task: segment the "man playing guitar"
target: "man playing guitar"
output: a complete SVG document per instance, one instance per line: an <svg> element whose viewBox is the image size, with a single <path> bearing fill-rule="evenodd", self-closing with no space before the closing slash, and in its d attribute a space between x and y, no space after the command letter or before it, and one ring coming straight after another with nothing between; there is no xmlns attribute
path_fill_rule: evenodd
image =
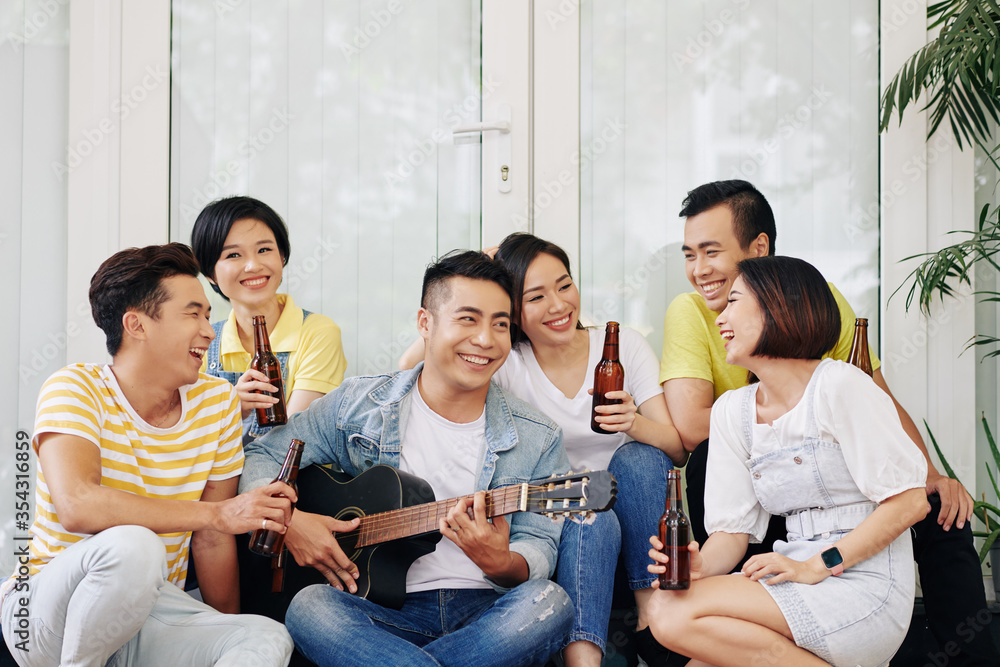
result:
<svg viewBox="0 0 1000 667"><path fill-rule="evenodd" d="M353 477L381 463L425 479L438 499L474 495L458 501L437 525L444 539L434 551L416 560L406 576L406 597L401 609L392 609L356 595L358 570L337 541L337 535L355 530L359 523L299 510L294 513L284 542L298 563L316 568L331 585L310 585L295 596L286 614L286 625L300 651L318 665L398 664L403 665L514 665L539 663L560 648L574 618L568 595L549 579L554 567L561 526L542 516L527 512L487 519L485 491L544 478L568 469L560 431L549 418L489 382L510 351L511 279L503 268L481 252L451 253L426 269L417 326L426 346L426 361L413 370L384 375L352 378L247 448L241 491L267 484L276 476L291 437L306 442L301 465L334 464Z"/></svg>

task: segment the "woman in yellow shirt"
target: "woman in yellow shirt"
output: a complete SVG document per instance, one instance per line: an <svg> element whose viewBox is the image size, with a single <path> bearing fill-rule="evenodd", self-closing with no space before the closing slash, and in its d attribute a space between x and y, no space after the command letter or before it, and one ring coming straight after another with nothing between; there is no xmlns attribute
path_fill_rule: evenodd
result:
<svg viewBox="0 0 1000 667"><path fill-rule="evenodd" d="M245 436L258 436L266 430L257 426L254 408L271 406L277 398L255 392L276 390L262 373L248 369L254 346L252 319L258 315L264 315L272 350L281 361L288 415L304 410L310 403L338 386L343 381L346 365L339 327L328 317L298 308L290 295L278 293L284 267L288 262L290 250L287 228L278 214L266 204L252 197L234 196L211 203L199 214L192 232L192 246L202 270L216 292L233 304L229 319L213 324L216 334L201 369L209 374L226 378L236 387L241 404Z"/></svg>

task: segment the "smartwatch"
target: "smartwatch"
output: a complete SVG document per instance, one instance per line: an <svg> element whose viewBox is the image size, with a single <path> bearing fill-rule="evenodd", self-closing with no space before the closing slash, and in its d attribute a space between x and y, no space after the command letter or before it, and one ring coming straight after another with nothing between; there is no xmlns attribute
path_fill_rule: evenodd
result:
<svg viewBox="0 0 1000 667"><path fill-rule="evenodd" d="M844 560L842 554L836 546L832 546L821 552L821 557L824 564L833 576L839 576L844 570L843 564Z"/></svg>

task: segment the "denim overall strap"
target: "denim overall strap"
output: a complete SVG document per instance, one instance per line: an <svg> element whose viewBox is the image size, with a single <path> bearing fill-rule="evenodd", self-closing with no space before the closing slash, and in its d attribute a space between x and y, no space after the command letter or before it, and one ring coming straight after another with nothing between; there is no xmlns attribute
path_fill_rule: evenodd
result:
<svg viewBox="0 0 1000 667"><path fill-rule="evenodd" d="M223 320L212 324L216 335L210 345L207 355L207 373L225 379L235 386L242 372L226 371L222 369L221 354L221 344L222 330L227 320ZM273 427L262 427L258 425L256 411L252 409L248 416L243 423L243 431L246 436L258 437L268 432ZM274 353L280 364L282 375L282 382L284 387L288 386L290 351ZM312 312L303 309L303 323Z"/></svg>
<svg viewBox="0 0 1000 667"><path fill-rule="evenodd" d="M226 371L222 371L221 354L220 355L222 330L227 320L222 320L211 324L216 336L210 343L207 354L207 361L206 372L211 375L229 380L235 386L237 380L240 374ZM235 374L235 378L229 377Z"/></svg>

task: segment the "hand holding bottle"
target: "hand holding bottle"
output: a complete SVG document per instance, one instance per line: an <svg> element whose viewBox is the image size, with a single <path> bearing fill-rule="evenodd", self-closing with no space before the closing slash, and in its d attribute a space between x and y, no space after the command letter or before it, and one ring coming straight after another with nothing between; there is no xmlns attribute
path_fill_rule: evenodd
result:
<svg viewBox="0 0 1000 667"><path fill-rule="evenodd" d="M259 372L271 386L277 388L272 397L278 398L276 402L255 408L258 426L271 426L284 425L287 420L285 399L280 362L271 350L264 316L253 316L255 347L255 353L250 363L250 369ZM266 393L267 397L272 393Z"/></svg>
<svg viewBox="0 0 1000 667"><path fill-rule="evenodd" d="M608 402L594 407L594 419L605 432L627 432L633 428L638 409L631 394L623 390L606 392L605 398ZM592 388L588 393L593 394Z"/></svg>
<svg viewBox="0 0 1000 667"><path fill-rule="evenodd" d="M245 419L249 415L250 411L259 408L269 408L279 401L278 397L269 395L269 393L278 393L278 388L271 384L265 374L253 369L248 369L239 379L235 386L241 405L241 417Z"/></svg>
<svg viewBox="0 0 1000 667"><path fill-rule="evenodd" d="M652 583L651 588L656 589L660 588L659 576L666 572L669 558L663 551L663 544L656 535L650 537L651 548L647 553L654 562L646 567L651 574L659 575L657 579ZM688 549L690 565L690 582L703 578L704 562L698 542L693 541L688 544Z"/></svg>
<svg viewBox="0 0 1000 667"><path fill-rule="evenodd" d="M604 428L597 420L599 414L597 407L620 403L621 399L613 398L609 396L623 391L624 383L624 369L619 360L619 323L611 321L607 323L605 340L602 358L595 368L594 375L592 410L591 429L595 432L601 434L607 434L612 431Z"/></svg>

